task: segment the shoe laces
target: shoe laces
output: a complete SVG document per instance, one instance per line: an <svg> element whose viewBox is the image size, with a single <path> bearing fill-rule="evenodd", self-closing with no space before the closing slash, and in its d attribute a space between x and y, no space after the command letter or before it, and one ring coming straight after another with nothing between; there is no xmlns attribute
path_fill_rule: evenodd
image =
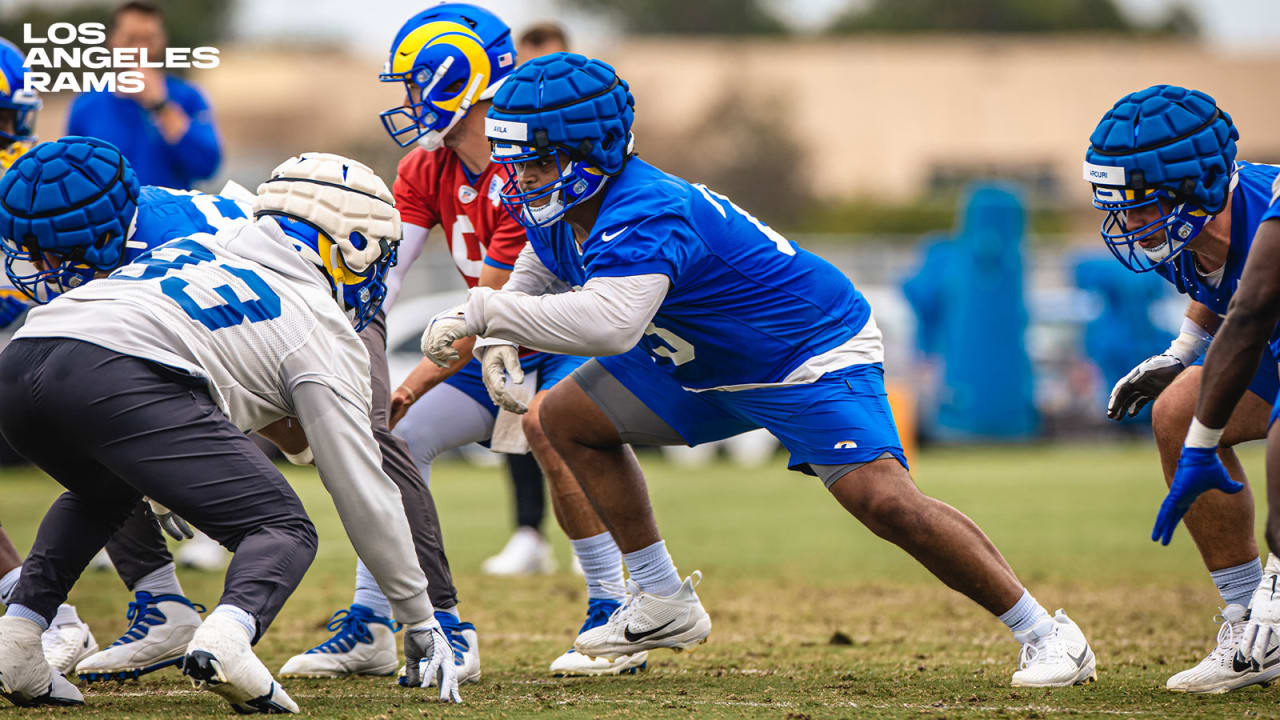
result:
<svg viewBox="0 0 1280 720"><path fill-rule="evenodd" d="M135 592L135 600L130 602L126 616L132 623L123 635L112 643L112 647L132 643L143 639L152 627L164 624L168 617L156 606L161 602L177 602L185 605L202 614L206 609L204 605L192 602L182 595L170 594L154 595L144 591Z"/></svg>
<svg viewBox="0 0 1280 720"><path fill-rule="evenodd" d="M334 654L348 652L360 643L372 644L374 640L368 623L384 624L394 632L400 629L400 623L375 614L367 608L353 604L350 608L337 611L331 617L326 626L328 630L335 633L330 639L309 650L308 654L315 653Z"/></svg>
<svg viewBox="0 0 1280 720"><path fill-rule="evenodd" d="M1052 663L1063 658L1064 654L1062 643L1053 642L1057 636L1058 629L1056 623L1054 627L1046 634L1035 637L1022 645L1019 657L1019 669L1024 669L1038 662Z"/></svg>
<svg viewBox="0 0 1280 720"><path fill-rule="evenodd" d="M589 599L586 619L579 631L579 635L589 630L607 623L612 615L621 605L619 601L609 598Z"/></svg>
<svg viewBox="0 0 1280 720"><path fill-rule="evenodd" d="M1230 622L1221 613L1216 615L1214 619L1219 625L1216 641L1217 645L1210 655L1211 658L1225 657L1229 658L1234 656L1238 640L1243 636L1245 621Z"/></svg>
<svg viewBox="0 0 1280 720"><path fill-rule="evenodd" d="M474 624L467 622L462 622L450 612L436 612L435 616L441 627L453 650L455 665L462 666L465 662L464 654L470 649L470 644L463 634L464 630L475 630Z"/></svg>

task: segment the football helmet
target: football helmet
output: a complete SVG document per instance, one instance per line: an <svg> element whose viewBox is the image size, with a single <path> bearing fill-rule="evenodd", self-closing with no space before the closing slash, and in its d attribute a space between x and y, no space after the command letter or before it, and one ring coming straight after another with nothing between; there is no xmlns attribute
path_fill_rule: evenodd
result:
<svg viewBox="0 0 1280 720"><path fill-rule="evenodd" d="M486 133L492 144L492 161L503 165L508 175L500 196L508 212L526 228L546 227L557 221L565 211L597 194L610 177L621 173L634 149L634 136L631 130L634 117L634 99L627 85L607 63L571 53L556 53L531 60L518 68L495 97L486 119ZM555 161L558 171L555 179L537 187L522 191L518 183L518 169L525 163Z"/></svg>
<svg viewBox="0 0 1280 720"><path fill-rule="evenodd" d="M398 145L405 147L417 142L430 151L440 147L446 134L462 119L475 102L492 98L516 64L516 56L508 25L488 11L468 3L442 3L412 17L402 26L392 43L389 58L379 78L382 82L403 82L408 103L380 113L385 130Z"/></svg>
<svg viewBox="0 0 1280 720"><path fill-rule="evenodd" d="M54 142L41 143L19 158L0 180L0 247L5 257L5 271L13 285L34 301L41 304L94 278L96 274L113 270L126 261L126 243L136 218L140 187L132 167L113 145L95 138L68 136Z"/></svg>
<svg viewBox="0 0 1280 720"><path fill-rule="evenodd" d="M1157 85L1122 97L1104 116L1091 136L1083 167L1084 179L1093 185L1093 206L1106 212L1100 232L1110 251L1130 270L1144 273L1171 262L1217 213L1225 209L1234 179L1237 132L1229 115L1218 107L1213 98L1202 92L1169 85ZM1127 222L1128 212L1149 206L1158 211L1156 219L1141 226ZM1163 232L1163 242L1146 248L1140 242Z"/></svg>
<svg viewBox="0 0 1280 720"><path fill-rule="evenodd" d="M340 307L349 314L357 331L361 330L374 318L386 296L388 270L395 264L402 223L391 192L381 178L364 164L341 156L324 153L305 153L284 161L272 171L270 178L259 186L253 209L255 217L273 216L292 240L294 249L323 272Z"/></svg>
<svg viewBox="0 0 1280 720"><path fill-rule="evenodd" d="M30 143L34 138L34 130L37 113L42 104L36 92L25 88L24 75L24 57L13 44L6 40L0 38L0 110L11 110L15 111L14 128L12 132L0 131L0 144L19 142Z"/></svg>

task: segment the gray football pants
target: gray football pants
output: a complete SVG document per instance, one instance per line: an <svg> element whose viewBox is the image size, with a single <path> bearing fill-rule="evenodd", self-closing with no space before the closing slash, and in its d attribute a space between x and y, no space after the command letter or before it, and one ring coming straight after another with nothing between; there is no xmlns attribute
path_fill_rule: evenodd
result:
<svg viewBox="0 0 1280 720"><path fill-rule="evenodd" d="M428 593L434 609L441 610L455 607L458 601L447 558L443 548L442 533L434 500L405 443L394 435L388 427L390 399L389 372L386 356L386 330L385 315L380 312L360 334L369 354L372 386L372 429L381 451L383 469L399 488L420 566L428 580Z"/></svg>
<svg viewBox="0 0 1280 720"><path fill-rule="evenodd" d="M129 518L144 495L167 506L233 552L220 602L244 609L257 619L260 638L301 579L317 551L317 535L300 501L278 470L211 400L202 381L165 367L79 341L53 337L15 340L0 355L0 431L15 450L41 468L67 489L54 503L42 521L12 599L50 620L92 557Z"/></svg>

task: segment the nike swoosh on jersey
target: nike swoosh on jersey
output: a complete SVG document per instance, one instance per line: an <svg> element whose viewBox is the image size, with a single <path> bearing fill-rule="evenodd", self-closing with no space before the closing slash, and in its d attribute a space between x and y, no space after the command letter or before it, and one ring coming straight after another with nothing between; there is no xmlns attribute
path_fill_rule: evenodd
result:
<svg viewBox="0 0 1280 720"><path fill-rule="evenodd" d="M606 232L602 232L601 237L602 241L608 242L617 237L627 230L630 226L624 226L624 227L615 232L611 233Z"/></svg>
<svg viewBox="0 0 1280 720"><path fill-rule="evenodd" d="M624 629L624 636L628 642L634 642L654 634L670 625L674 622L674 618L661 625L653 628L649 630L637 633L632 633L627 625Z"/></svg>

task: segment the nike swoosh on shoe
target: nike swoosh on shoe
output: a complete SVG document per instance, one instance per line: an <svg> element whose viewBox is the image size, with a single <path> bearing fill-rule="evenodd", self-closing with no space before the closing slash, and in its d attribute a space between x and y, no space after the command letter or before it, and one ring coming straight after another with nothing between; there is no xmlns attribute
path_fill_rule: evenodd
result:
<svg viewBox="0 0 1280 720"><path fill-rule="evenodd" d="M674 622L674 618L661 625L648 630L637 633L630 632L629 626L624 627L624 636L628 642L635 642L660 631L670 625Z"/></svg>

